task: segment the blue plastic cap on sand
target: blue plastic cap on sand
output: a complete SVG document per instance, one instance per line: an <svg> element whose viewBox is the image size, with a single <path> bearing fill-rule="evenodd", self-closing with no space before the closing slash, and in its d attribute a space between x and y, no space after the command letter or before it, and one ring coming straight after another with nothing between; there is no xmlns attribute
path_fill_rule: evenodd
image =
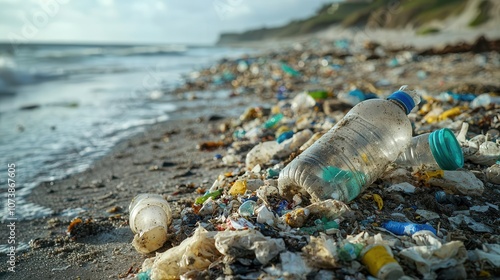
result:
<svg viewBox="0 0 500 280"><path fill-rule="evenodd" d="M411 96L405 92L403 91L397 91L393 93L386 99L390 100L394 100L399 102L405 108L406 114L409 114L411 111L415 106L415 102Z"/></svg>
<svg viewBox="0 0 500 280"><path fill-rule="evenodd" d="M463 151L462 151L461 147L452 131L449 129L445 128L432 132L429 136L429 145L434 158L438 164L441 169L446 170L455 170L459 168L463 167L464 161Z"/></svg>

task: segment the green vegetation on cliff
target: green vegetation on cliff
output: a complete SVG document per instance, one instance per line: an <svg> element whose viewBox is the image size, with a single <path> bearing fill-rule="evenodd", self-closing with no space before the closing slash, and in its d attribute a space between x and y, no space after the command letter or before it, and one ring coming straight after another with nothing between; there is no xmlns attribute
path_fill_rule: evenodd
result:
<svg viewBox="0 0 500 280"><path fill-rule="evenodd" d="M226 33L221 35L218 43L226 43L259 40L271 38L282 38L312 33L326 28L333 25L337 25L345 27L388 28L402 28L410 26L414 28L419 28L428 23L434 20L441 20L451 16L460 14L464 9L468 1L460 0L375 0L370 2L350 2L352 1L324 5L311 17L306 19L293 21L286 25L272 28L264 28L252 30L241 33ZM470 23L471 26L478 25L483 23L488 20L487 12L480 12L477 19ZM481 11L486 10L490 0L484 0L485 4L481 4Z"/></svg>

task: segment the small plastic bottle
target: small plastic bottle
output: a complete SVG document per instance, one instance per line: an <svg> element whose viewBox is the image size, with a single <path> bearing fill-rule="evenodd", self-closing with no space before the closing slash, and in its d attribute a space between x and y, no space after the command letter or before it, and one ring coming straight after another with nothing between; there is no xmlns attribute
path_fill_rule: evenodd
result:
<svg viewBox="0 0 500 280"><path fill-rule="evenodd" d="M161 248L167 239L167 230L172 221L172 213L167 201L160 195L156 194L139 194L134 198L129 206L129 214L130 212L129 222L131 230L135 233L134 239L132 244L138 252L146 254Z"/></svg>
<svg viewBox="0 0 500 280"><path fill-rule="evenodd" d="M373 244L364 248L361 252L361 259L362 263L366 266L369 272L374 276L379 279L386 280L397 280L404 276L404 272L402 268L397 261L394 259L392 251L388 246L379 244Z"/></svg>
<svg viewBox="0 0 500 280"><path fill-rule="evenodd" d="M426 224L418 224L405 222L387 221L382 224L382 227L391 232L397 235L405 235L405 234L410 236L417 232L422 230L426 230L430 231L434 234L436 235L437 233L435 229L430 225Z"/></svg>
<svg viewBox="0 0 500 280"><path fill-rule="evenodd" d="M433 132L420 135L412 138L411 144L398 158L395 163L401 166L419 166L423 165L427 168L431 169L454 170L463 167L464 161L463 151L455 136L451 130L445 128Z"/></svg>
<svg viewBox="0 0 500 280"><path fill-rule="evenodd" d="M396 160L400 153L408 147L412 138L412 130L411 123L407 116L420 100L417 94L411 91L407 91L405 86L398 91L392 94L386 99L372 99L361 102L352 108L345 117L319 139L284 168L280 173L278 181L278 186L282 195L290 199L297 193L308 193L315 200L325 200L331 198L347 202L357 197L363 189L375 181L385 170L388 164Z"/></svg>

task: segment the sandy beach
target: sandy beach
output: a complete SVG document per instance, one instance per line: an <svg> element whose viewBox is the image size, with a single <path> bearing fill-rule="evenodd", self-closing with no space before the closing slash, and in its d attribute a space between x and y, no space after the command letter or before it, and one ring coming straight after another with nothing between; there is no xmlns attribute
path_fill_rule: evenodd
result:
<svg viewBox="0 0 500 280"><path fill-rule="evenodd" d="M241 175L246 171L244 160L246 153L256 144L249 144L236 152L240 160L227 164L213 157L219 154L224 157L235 142L230 135L238 128L232 124L238 117L227 117L223 108L211 115L194 119L186 117L149 126L146 131L121 142L107 155L100 159L87 170L62 180L44 183L35 188L28 201L54 210L54 215L46 218L17 222L17 240L31 240L28 249L17 253L16 274L10 274L5 265L0 268L0 279L105 279L132 278L138 273L145 258L155 254L143 255L135 251L131 244L133 236L128 223L128 206L133 197L140 193L162 194L171 205L174 219L182 219L180 210L192 206L194 199L209 189L221 173L234 172ZM315 45L292 46L267 52L260 57L273 61L285 61L302 73L300 77L293 77L280 73L282 80L273 82L261 72L253 78L243 73L220 87L232 89L234 95L245 96L240 105L254 98L266 104L262 121L270 116L271 107L277 104L276 89L284 84L291 97L307 89L320 88L336 94L347 91L352 85L383 96L398 89L400 85L407 84L432 96L448 90L462 94L471 93L477 95L485 92L500 93L499 52L455 53L420 57L417 50L392 52L382 47L383 53L367 49L355 54L344 53L331 50L334 41L326 39ZM459 230L452 230L450 223L442 216L441 228L447 228L453 240L462 240L470 250L480 247L481 241L498 244L499 228L498 209L490 209L486 214L475 215L476 220L488 224L494 231L487 233L477 233L462 225ZM395 208L406 199L405 206L414 205L446 215L452 214L433 200L433 189L420 187L419 196L386 195L384 209L376 212L377 220L389 219ZM486 186L483 195L471 197L471 205L481 205L486 202L497 205L500 200L498 185L489 184L484 176L485 167L467 161L465 168L473 171ZM365 219L375 213L373 202L360 197L357 202L357 219ZM193 232L194 224L188 231L174 232L160 252L176 246ZM498 132L498 119L481 127L478 123L471 125L470 131L479 134L494 129ZM206 82L197 84L193 82L182 86L176 92L203 91ZM463 117L491 115L500 109L493 107L468 112ZM76 215L81 221L71 224L72 218L63 216L62 210L69 209L85 209ZM225 145L209 150L198 149L197 145L209 141L223 141ZM467 262L468 279L476 278L483 269ZM440 125L459 132L461 116ZM418 133L428 132L436 127L422 121L418 126ZM326 105L320 109L318 120L324 120L335 115L325 111ZM413 267L404 266L405 272L416 279L420 276ZM375 184L369 191L384 194L382 184ZM217 73L229 68L227 60L215 68ZM487 266L487 270L493 277L499 270ZM366 269L361 268L357 275L368 275ZM330 68L321 67L321 57ZM355 43L354 48L363 49L362 43ZM4 264L8 261L3 253L0 260ZM200 217L201 221L208 223L208 217ZM464 205L454 210L468 210ZM269 73L282 71L274 67ZM273 141L274 132L266 136ZM2 235L7 235L5 227L1 231ZM199 81L205 76L201 71ZM310 64L299 64L303 60ZM374 231L375 224L368 229ZM240 94L237 88L244 88ZM204 275L207 279L214 275ZM338 69L330 65L338 65Z"/></svg>

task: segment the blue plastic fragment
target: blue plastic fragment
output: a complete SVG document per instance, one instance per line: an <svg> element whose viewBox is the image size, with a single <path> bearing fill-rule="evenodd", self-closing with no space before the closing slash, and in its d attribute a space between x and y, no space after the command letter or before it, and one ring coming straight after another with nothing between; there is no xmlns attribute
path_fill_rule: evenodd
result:
<svg viewBox="0 0 500 280"><path fill-rule="evenodd" d="M384 223L383 222L382 227L391 232L397 235L408 235L410 236L417 232L422 230L426 230L430 231L434 234L436 235L437 233L435 229L430 225L426 224L419 224L404 222L389 221Z"/></svg>
<svg viewBox="0 0 500 280"><path fill-rule="evenodd" d="M286 140L291 138L292 136L293 138L294 132L292 131L287 131L279 135L278 139L277 137L277 142L280 143L281 143Z"/></svg>

